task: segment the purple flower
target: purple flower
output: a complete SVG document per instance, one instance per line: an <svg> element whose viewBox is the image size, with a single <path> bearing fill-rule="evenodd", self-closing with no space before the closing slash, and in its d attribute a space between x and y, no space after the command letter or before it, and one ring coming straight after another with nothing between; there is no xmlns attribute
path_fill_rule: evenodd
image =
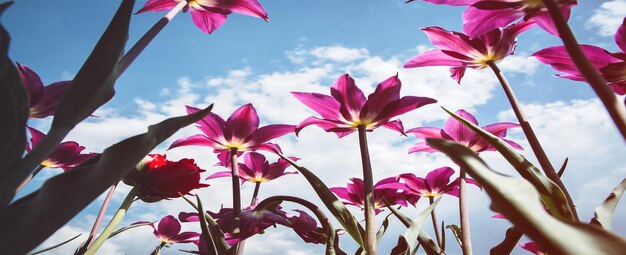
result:
<svg viewBox="0 0 626 255"><path fill-rule="evenodd" d="M431 41L433 45L440 49L425 52L409 60L403 67L410 68L430 66L451 66L451 77L459 83L465 72L466 68L479 69L484 68L489 66L489 62L499 62L507 56L513 54L516 46L516 36L534 26L534 23L522 21L503 29L497 28L492 30L473 39L462 33L452 31L448 31L439 27L430 27L422 28Z"/></svg>
<svg viewBox="0 0 626 255"><path fill-rule="evenodd" d="M396 177L389 177L391 178L386 178L378 182L374 186L374 207L377 214L383 210L380 208L385 208L388 202L391 205L398 205L407 206L407 197L391 184L397 184ZM358 178L351 178L352 183L347 184L346 188L338 187L330 188L331 191L341 199L343 203L355 206L363 209L364 207L365 194L364 193L363 180ZM413 199L417 201L418 197Z"/></svg>
<svg viewBox="0 0 626 255"><path fill-rule="evenodd" d="M226 20L228 15L234 12L237 13L260 18L268 21L268 15L257 0L149 0L136 14L144 12L166 11L172 9L181 1L188 1L183 12L190 11L194 24L204 32L210 34L222 25Z"/></svg>
<svg viewBox="0 0 626 255"><path fill-rule="evenodd" d="M225 121L218 115L211 112L195 125L204 133L175 141L169 148L170 149L182 146L196 145L212 147L223 165L228 167L230 163L231 150L236 150L239 155L245 151L263 150L272 152L281 149L276 145L267 142L273 139L294 132L295 126L291 125L277 124L264 126L259 128L259 118L255 109L251 104L247 104L240 107ZM191 114L200 110L191 106L187 106L187 112Z"/></svg>
<svg viewBox="0 0 626 255"><path fill-rule="evenodd" d="M599 72L616 94L622 95L626 95L626 20L625 18L615 34L614 39L621 51L613 53L599 47L591 45L581 45L581 48L592 64ZM586 81L571 59L564 46L554 46L538 51L532 55L543 63L550 65L559 72L565 73L556 75L567 79L578 81Z"/></svg>
<svg viewBox="0 0 626 255"><path fill-rule="evenodd" d="M451 167L442 167L431 171L427 174L425 178L418 177L411 173L402 174L397 177L397 180L402 182L393 183L385 186L385 187L401 189L406 193L410 195L414 195L420 197L430 197L434 198L444 194L447 194L458 197L459 195L459 180L458 178L451 182L450 183L450 178L455 172ZM466 179L467 183L470 183L480 187L478 183L471 179ZM415 205L416 201L408 201Z"/></svg>
<svg viewBox="0 0 626 255"><path fill-rule="evenodd" d="M153 223L148 224L153 228L154 235L163 243L188 243L193 242L199 238L200 234L195 232L184 232L180 233L181 229L181 225L175 217L171 215L166 215L168 216L163 217L158 224L158 227L155 227ZM135 224L149 223L150 222L144 221L132 223Z"/></svg>
<svg viewBox="0 0 626 255"><path fill-rule="evenodd" d="M261 183L269 181L288 174L297 174L297 172L285 172L285 169L291 165L285 160L281 158L276 162L270 164L262 154L254 152L250 152L244 155L244 163L238 163L239 176L242 181L247 181L253 183ZM218 172L206 178L209 179L231 176L233 172L229 171L221 171L223 172ZM297 162L298 158L290 157L293 160Z"/></svg>
<svg viewBox="0 0 626 255"><path fill-rule="evenodd" d="M302 239L304 241L308 243L313 243L320 244L325 242L327 236L323 228L317 226L316 220L305 212L301 210L295 210L299 215L297 216L293 215L283 211L277 211L286 219L285 226L293 229Z"/></svg>
<svg viewBox="0 0 626 255"><path fill-rule="evenodd" d="M48 168L62 168L65 172L76 166L86 161L92 157L98 155L98 153L87 153L85 154L81 153L85 148L84 146L80 146L77 142L71 141L59 143L58 146L51 155L39 164L42 166ZM31 152L31 150L39 144L39 143L46 135L39 131L31 127L27 127L31 135L30 142L26 148L27 152Z"/></svg>
<svg viewBox="0 0 626 255"><path fill-rule="evenodd" d="M333 132L340 138L356 131L359 126L364 126L368 132L382 126L404 134L404 129L400 120L389 120L392 118L436 101L432 98L424 97L407 96L399 98L401 83L397 75L389 78L378 85L375 91L366 98L361 90L356 86L354 80L346 73L338 78L331 87L331 96L315 93L291 92L297 99L310 108L320 114L321 118L315 117L310 117L301 122L296 129L296 135L302 129L310 125L316 125L328 132Z"/></svg>
<svg viewBox="0 0 626 255"><path fill-rule="evenodd" d="M517 245L524 249L531 252L536 255L544 255L547 253L542 252L535 242L525 242L527 243L519 244Z"/></svg>
<svg viewBox="0 0 626 255"><path fill-rule="evenodd" d="M44 86L40 78L36 73L26 66L18 63L18 71L23 83L26 88L29 97L30 107L29 118L43 118L54 115L59 102L62 95L72 82L70 81L65 81L57 82Z"/></svg>
<svg viewBox="0 0 626 255"><path fill-rule="evenodd" d="M445 123L445 127L441 129L433 127L419 127L408 130L407 133L414 133L417 138L434 138L450 140L463 144L477 153L484 151L496 150L487 142L470 129L451 116ZM509 128L519 127L519 124L506 122L500 122L481 127L485 130L502 139L514 148L522 150L522 147L515 142L505 139L506 133ZM420 152L437 152L437 150L431 147L425 142L421 142L410 148L409 153ZM474 116L464 110L457 110L455 114L478 126L478 123Z"/></svg>

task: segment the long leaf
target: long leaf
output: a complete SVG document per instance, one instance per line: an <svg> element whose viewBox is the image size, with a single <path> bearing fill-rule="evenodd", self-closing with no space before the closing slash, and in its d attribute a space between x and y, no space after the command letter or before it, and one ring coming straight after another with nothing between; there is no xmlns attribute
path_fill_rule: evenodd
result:
<svg viewBox="0 0 626 255"><path fill-rule="evenodd" d="M62 97L57 108L50 130L45 138L22 160L14 166L10 173L3 178L0 193L0 197L2 205L8 204L15 194L15 190L23 181L46 157L50 155L67 134L80 122L91 114L100 106L110 99L114 95L113 86L114 82L117 77L115 69L118 60L123 52L128 35L128 28L135 0L123 0L112 20L88 58L79 71L69 87Z"/></svg>
<svg viewBox="0 0 626 255"><path fill-rule="evenodd" d="M411 255L416 248L414 242L418 237L424 223L441 199L441 196L436 200L418 215L412 222L404 234L399 238L397 246L393 248L391 254L394 255Z"/></svg>
<svg viewBox="0 0 626 255"><path fill-rule="evenodd" d="M183 199L198 211L198 213L203 212L204 218L208 224L210 228L211 233L213 237L217 238L215 245L219 250L218 254L223 254L231 248L225 240L224 234L217 223L208 213L201 211L198 205L190 200L184 196L182 196Z"/></svg>
<svg viewBox="0 0 626 255"><path fill-rule="evenodd" d="M362 234L364 231L362 227L355 218L345 206L319 178L306 168L299 165L292 160L286 157L279 152L275 151L279 156L288 162L298 170L308 181L327 208L335 217L349 235L363 248L363 243Z"/></svg>
<svg viewBox="0 0 626 255"><path fill-rule="evenodd" d="M437 244L428 234L428 233L421 228L418 238L417 238L420 244L428 255L445 255L445 252ZM412 223L411 219L396 209L391 206L387 206L396 217L408 228L409 228Z"/></svg>
<svg viewBox="0 0 626 255"><path fill-rule="evenodd" d="M393 212L387 215L383 221L376 234L377 242L381 242L380 241L389 227L389 225L391 221L395 216ZM363 250L363 248L359 247L355 253L356 254L365 254Z"/></svg>
<svg viewBox="0 0 626 255"><path fill-rule="evenodd" d="M452 224L450 226L449 224L446 228L450 229L453 234L454 238L462 249L463 244L462 243L462 233L461 229L458 225ZM441 231L444 233L445 233L445 231Z"/></svg>
<svg viewBox="0 0 626 255"><path fill-rule="evenodd" d="M40 250L28 253L27 255L33 255L42 253L59 247L72 241L80 236L82 234L79 234L65 241L50 247L45 248Z"/></svg>
<svg viewBox="0 0 626 255"><path fill-rule="evenodd" d="M458 165L465 168L474 179L483 186L492 201L492 206L505 216L513 225L531 238L548 254L622 254L626 249L626 240L612 233L597 227L571 221L563 221L548 214L540 200L540 195L530 182L524 179L509 177L493 171L472 151L466 147L451 141L430 138L426 140L430 146L446 154Z"/></svg>
<svg viewBox="0 0 626 255"><path fill-rule="evenodd" d="M10 40L10 36L0 22L0 114L1 118L0 123L0 180L3 180L5 175L9 172L10 167L20 160L24 151L26 140L25 130L29 111L29 99L25 87L13 62L8 55L8 51ZM12 2L0 3L0 16L12 3Z"/></svg>
<svg viewBox="0 0 626 255"><path fill-rule="evenodd" d="M504 240L502 242L495 246L490 250L490 254L493 255L509 255L518 243L520 239L523 235L523 233L518 230L514 227L511 227L506 231Z"/></svg>
<svg viewBox="0 0 626 255"><path fill-rule="evenodd" d="M200 238L204 238L207 250L211 255L215 255L219 254L211 233L207 224L207 220L203 206L198 195L196 193L196 200L198 207L197 211L200 217L200 224L202 232Z"/></svg>
<svg viewBox="0 0 626 255"><path fill-rule="evenodd" d="M566 220L574 220L577 218L570 209L566 198L560 187L542 174L541 171L523 156L517 152L505 142L496 136L484 130L478 126L443 108L446 112L469 128L492 145L518 172L522 177L530 182L539 192L542 200L550 212L558 218Z"/></svg>
<svg viewBox="0 0 626 255"><path fill-rule="evenodd" d="M93 158L69 171L51 178L45 182L39 190L19 200L2 210L0 214L3 224L0 233L6 254L23 254L34 248L66 223L113 184L117 182L159 144L180 129L201 119L211 110L212 105L201 111L190 115L167 119L158 124L150 126L146 133L129 138L108 148L100 155Z"/></svg>
<svg viewBox="0 0 626 255"><path fill-rule="evenodd" d="M611 230L611 227L614 215L615 210L619 201L624 193L626 189L626 177L608 196L605 200L599 207L595 209L594 214L595 214L591 221L592 224L595 224L600 226L607 230Z"/></svg>

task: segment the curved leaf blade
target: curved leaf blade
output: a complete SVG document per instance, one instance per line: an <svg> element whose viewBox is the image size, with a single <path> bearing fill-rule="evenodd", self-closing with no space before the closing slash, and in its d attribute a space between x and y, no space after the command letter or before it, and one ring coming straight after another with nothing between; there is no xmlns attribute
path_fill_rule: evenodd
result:
<svg viewBox="0 0 626 255"><path fill-rule="evenodd" d="M626 248L626 240L612 233L597 227L571 221L564 221L554 217L547 213L543 205L539 200L540 194L528 180L506 176L493 171L472 151L466 147L457 143L449 141L429 138L426 143L447 155L458 165L465 168L472 177L483 186L493 203L492 207L497 209L517 228L533 240L549 254L621 254Z"/></svg>
<svg viewBox="0 0 626 255"><path fill-rule="evenodd" d="M0 217L4 223L0 230L0 236L2 236L3 246L9 248L3 252L10 254L23 254L31 250L64 225L74 216L112 185L117 182L159 144L180 129L197 121L210 112L212 105L194 114L171 118L149 127L146 133L129 138L106 149L102 154L92 158L71 170L48 179L39 190L18 200L0 211ZM4 244L13 244L9 246Z"/></svg>
<svg viewBox="0 0 626 255"><path fill-rule="evenodd" d="M45 248L40 250L28 253L27 255L33 255L38 254L49 251L53 249L57 248L72 241L82 235L83 234L79 234L65 241L50 247Z"/></svg>
<svg viewBox="0 0 626 255"><path fill-rule="evenodd" d="M432 211L442 198L439 197L430 205L417 216L412 222L404 234L400 236L397 246L393 248L391 254L394 255L408 255L413 254L413 252L416 248L414 242L419 236L425 221L430 215Z"/></svg>
<svg viewBox="0 0 626 255"><path fill-rule="evenodd" d="M420 245L424 248L425 252L429 255L446 255L445 251L441 249L433 239L429 236L427 232L421 229L418 237L417 238ZM397 209L391 206L387 206L396 217L408 228L409 228L413 221L408 217L402 213Z"/></svg>
<svg viewBox="0 0 626 255"><path fill-rule="evenodd" d="M594 218L592 218L591 223L602 227L607 230L611 230L611 227L614 216L614 213L618 203L624 193L626 189L626 178L622 180L622 181L607 197L603 203L594 211Z"/></svg>

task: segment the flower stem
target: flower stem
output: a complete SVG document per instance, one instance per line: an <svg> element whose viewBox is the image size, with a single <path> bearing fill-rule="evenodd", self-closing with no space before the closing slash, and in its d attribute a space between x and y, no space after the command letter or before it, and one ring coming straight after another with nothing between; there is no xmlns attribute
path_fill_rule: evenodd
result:
<svg viewBox="0 0 626 255"><path fill-rule="evenodd" d="M373 180L372 171L368 148L365 125L358 125L358 131L360 148L363 170L364 189L365 199L364 203L365 215L365 231L366 237L364 249L368 255L373 255L377 254L376 248L377 244L376 231L375 212L374 203Z"/></svg>
<svg viewBox="0 0 626 255"><path fill-rule="evenodd" d="M568 203L568 206L572 212L575 221L579 221L575 207L572 199L564 184L552 165L531 126L522 110L521 106L517 99L515 94L503 73L494 62L490 61L488 63L500 82L505 93L528 141L533 152L547 177L560 187L564 194Z"/></svg>
<svg viewBox="0 0 626 255"><path fill-rule="evenodd" d="M125 214L128 209L133 202L139 189L142 186L138 185L138 186L133 187L126 197L113 217L106 227L100 235L88 249L85 253L87 255L93 255L111 235L115 228L121 221Z"/></svg>
<svg viewBox="0 0 626 255"><path fill-rule="evenodd" d="M118 76L122 74L158 34L187 4L187 1L181 1L172 9L145 33L119 61L117 68Z"/></svg>
<svg viewBox="0 0 626 255"><path fill-rule="evenodd" d="M470 228L468 208L467 204L466 179L466 172L463 166L460 168L459 189L459 207L461 227L462 237L462 247L463 255L471 255L472 253L471 235Z"/></svg>
<svg viewBox="0 0 626 255"><path fill-rule="evenodd" d="M251 203L251 205L253 205L257 202L258 198L258 195L261 183L260 182L256 182L258 183L255 183L255 187L253 193Z"/></svg>
<svg viewBox="0 0 626 255"><path fill-rule="evenodd" d="M118 184L113 184L115 185L112 185L104 200L98 215L91 230L90 234L87 239L87 240L80 249L76 252L76 255L80 255L85 253L85 252L93 242L106 211L106 210L114 192L115 191Z"/></svg>
<svg viewBox="0 0 626 255"><path fill-rule="evenodd" d="M160 255L160 252L163 247L168 243L166 242L161 242L155 249L151 254L152 255Z"/></svg>
<svg viewBox="0 0 626 255"><path fill-rule="evenodd" d="M604 105L613 121L626 141L626 110L621 102L617 98L614 92L608 87L606 82L591 63L582 50L561 12L559 6L552 0L542 0L548 11L555 25L567 51L571 57L572 61L600 99Z"/></svg>
<svg viewBox="0 0 626 255"><path fill-rule="evenodd" d="M27 177L18 187L15 192L16 193L18 193L20 191L34 178L44 167L43 165L39 165L33 172L33 173L28 176Z"/></svg>
<svg viewBox="0 0 626 255"><path fill-rule="evenodd" d="M435 211L434 207L433 210L431 212L431 217L434 229L435 230L435 234L439 247L443 247L442 242L442 237L439 229L438 222ZM434 202L434 197L429 196L429 203L432 205Z"/></svg>
<svg viewBox="0 0 626 255"><path fill-rule="evenodd" d="M237 150L238 149L234 148L230 150L231 156L231 163L230 161L231 168L233 199L233 210L232 233L235 234L240 233L240 225L241 205L240 180L238 170ZM236 245L229 250L235 254L243 254L243 245Z"/></svg>

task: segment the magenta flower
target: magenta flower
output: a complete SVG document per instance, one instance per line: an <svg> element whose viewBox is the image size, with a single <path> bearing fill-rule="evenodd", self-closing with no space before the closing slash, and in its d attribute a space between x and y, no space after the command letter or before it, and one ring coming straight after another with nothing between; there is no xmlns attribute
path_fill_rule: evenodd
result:
<svg viewBox="0 0 626 255"><path fill-rule="evenodd" d="M204 32L210 34L222 25L226 20L228 15L234 12L237 13L260 18L268 21L269 19L267 14L257 0L149 0L136 14L147 12L166 11L172 9L181 1L188 1L187 6L182 10L185 12L190 11L194 24Z"/></svg>
<svg viewBox="0 0 626 255"><path fill-rule="evenodd" d="M592 64L599 72L616 94L622 95L626 95L626 20L625 18L615 34L614 39L621 51L613 53L599 47L591 45L581 45L581 48ZM568 79L578 81L586 81L571 59L564 46L554 46L538 51L532 55L543 63L550 65L559 72L563 72L565 74L557 74L557 76Z"/></svg>
<svg viewBox="0 0 626 255"><path fill-rule="evenodd" d="M536 255L544 255L547 253L542 252L539 248L535 242L525 242L527 243L519 244L518 244L520 247L526 250L531 252Z"/></svg>
<svg viewBox="0 0 626 255"><path fill-rule="evenodd" d="M442 167L431 171L427 174L425 178L418 177L411 173L402 174L397 177L397 181L402 181L402 183L396 182L386 185L385 187L401 189L406 193L410 195L414 195L420 197L430 197L434 198L444 194L447 194L458 197L459 195L459 177L450 183L450 178L455 172L451 167ZM478 183L471 179L466 179L467 183L470 183L480 187ZM416 201L408 201L415 205Z"/></svg>
<svg viewBox="0 0 626 255"><path fill-rule="evenodd" d="M17 63L19 74L26 89L29 97L30 107L29 118L43 118L54 115L59 102L62 95L72 82L70 81L65 81L57 82L44 86L40 78L36 73L26 66Z"/></svg>
<svg viewBox="0 0 626 255"><path fill-rule="evenodd" d="M499 62L507 56L513 54L516 46L516 36L534 26L534 22L528 22L522 21L502 29L496 28L473 39L462 33L452 31L448 31L439 27L430 27L422 28L431 41L433 45L439 48L438 50L433 50L425 52L409 60L403 67L410 68L430 66L451 66L450 72L453 79L459 83L465 72L466 68L481 69L489 66L489 62Z"/></svg>
<svg viewBox="0 0 626 255"><path fill-rule="evenodd" d="M158 224L158 227L155 227L153 223L148 224L153 228L154 235L163 243L188 243L193 242L199 238L200 234L195 232L181 232L181 224L173 215L168 215L163 217ZM150 223L146 221L134 222L133 225L135 224Z"/></svg>
<svg viewBox="0 0 626 255"><path fill-rule="evenodd" d="M299 215L298 216L290 214L281 210L277 211L287 220L284 222L278 222L281 224L288 223L284 225L293 229L302 239L304 241L308 243L313 243L320 244L325 242L327 236L323 228L317 226L317 221L307 213L301 210L295 210Z"/></svg>
<svg viewBox="0 0 626 255"><path fill-rule="evenodd" d="M245 151L263 150L272 152L281 149L276 145L267 142L273 139L294 132L295 126L293 125L277 124L264 126L259 128L259 118L255 109L251 104L247 104L240 107L225 121L218 115L211 112L201 120L197 122L197 127L201 130L203 134L194 135L187 138L177 140L171 145L169 149L184 146L195 145L212 147L220 160L224 166L228 167L230 163L229 159L232 150L236 150L239 155ZM191 114L200 110L198 108L187 106L187 112Z"/></svg>
<svg viewBox="0 0 626 255"><path fill-rule="evenodd" d="M253 183L261 183L269 181L288 174L297 174L297 172L285 172L286 168L291 165L285 160L281 158L276 162L270 164L262 154L254 152L250 152L244 155L244 163L238 163L239 176L242 181L247 181ZM223 172L218 172L206 178L206 179L210 179L231 176L233 171L221 171ZM291 160L297 161L299 158L290 157Z"/></svg>
<svg viewBox="0 0 626 255"><path fill-rule="evenodd" d="M380 208L385 208L388 202L391 205L398 205L407 206L407 197L391 184L397 183L395 177L389 177L391 178L386 178L378 182L374 185L374 206L376 214L377 214L383 210ZM364 185L363 180L358 178L351 178L352 183L347 184L346 188L340 187L329 188L335 195L341 199L344 204L352 205L363 209L365 197L363 185Z"/></svg>
<svg viewBox="0 0 626 255"><path fill-rule="evenodd" d="M208 211L206 212L215 219L220 228L225 234L225 240L229 245L233 245L242 240L262 232L267 228L279 224L285 225L290 224L285 221L284 217L270 210L265 209L261 210L256 210L254 205L242 209L240 217L240 232L235 234L232 233L233 220L233 208L221 208L219 212L215 213ZM199 217L197 213L186 213L182 212L178 215L181 222L195 222L199 221Z"/></svg>
<svg viewBox="0 0 626 255"><path fill-rule="evenodd" d="M460 143L468 147L477 153L484 151L496 150L489 143L480 137L470 129L451 116L445 123L445 127L441 129L433 127L419 127L408 130L407 133L414 133L417 138L434 138L450 140ZM523 150L523 148L515 142L505 139L506 133L509 128L519 127L519 124L506 122L500 122L481 127L485 130L502 139L515 149ZM431 147L425 142L421 142L410 148L409 153L420 152L437 152L437 150ZM478 123L474 116L464 110L457 110L455 114L477 125Z"/></svg>
<svg viewBox="0 0 626 255"><path fill-rule="evenodd" d="M432 98L424 97L407 96L399 98L401 83L397 75L389 78L378 85L375 91L366 98L361 90L356 86L354 81L347 73L338 78L331 87L331 96L315 93L291 92L296 98L308 107L320 114L322 118L310 117L301 122L296 129L296 135L302 129L310 125L316 125L328 132L333 132L340 138L356 131L359 126L365 126L367 131L371 131L381 126L405 134L401 120L389 120L392 118L436 101Z"/></svg>
<svg viewBox="0 0 626 255"><path fill-rule="evenodd" d="M43 167L50 168L62 168L65 172L80 164L99 154L97 153L87 153L85 154L81 153L85 148L84 146L80 146L77 142L69 141L60 143L53 153L46 159L39 164ZM27 152L31 152L31 150L39 144L39 143L46 135L39 131L31 127L27 127L31 135L30 142L26 148Z"/></svg>

